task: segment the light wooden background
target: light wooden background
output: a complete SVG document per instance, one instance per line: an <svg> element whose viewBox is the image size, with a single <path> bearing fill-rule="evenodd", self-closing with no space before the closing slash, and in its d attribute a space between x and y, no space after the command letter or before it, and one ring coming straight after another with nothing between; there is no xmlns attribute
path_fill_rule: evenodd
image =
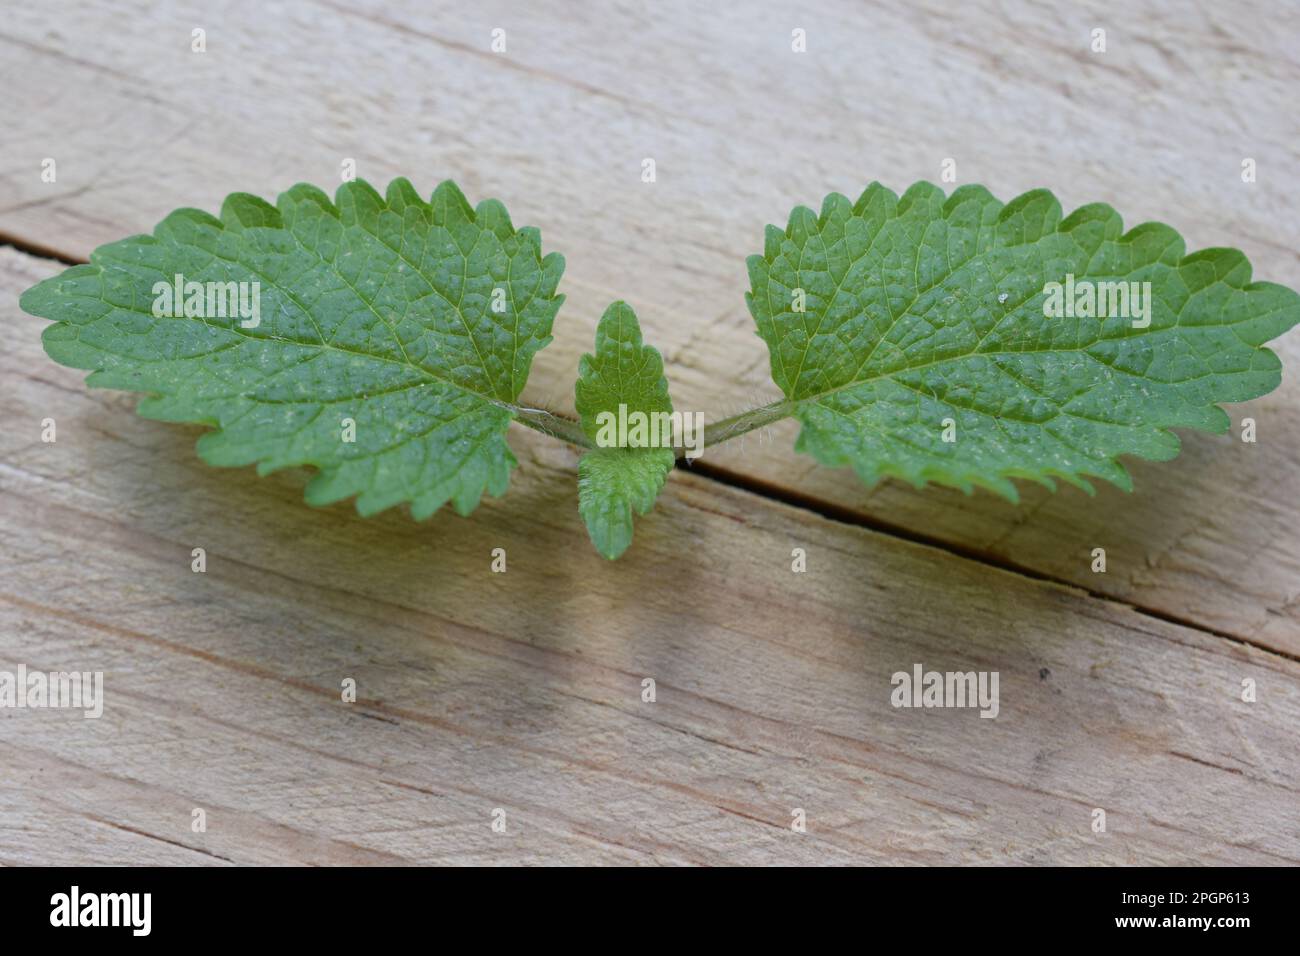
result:
<svg viewBox="0 0 1300 956"><path fill-rule="evenodd" d="M628 298L665 356L675 404L716 419L774 397L765 351L744 308L745 258L791 207L879 179L898 191L955 158L959 182L983 182L1002 198L1045 184L1066 206L1108 200L1133 224L1156 217L1182 230L1190 247L1237 245L1263 279L1300 284L1296 90L1300 85L1300 16L1293 4L814 3L794 5L341 2L151 3L6 3L0 44L0 307L5 331L0 376L0 668L104 670L108 705L98 722L60 711L0 711L0 863L1294 863L1300 860L1300 409L1300 332L1275 344L1289 370L1279 391L1230 414L1257 419L1259 443L1190 433L1175 463L1132 462L1135 493L1024 490L1024 504L888 483L873 490L793 454L790 423L709 452L692 473L678 471L626 557L611 565L591 549L576 511L575 452L519 427L510 436L520 462L509 493L469 517L358 519L349 504L316 511L301 502L304 475L211 470L192 451L199 430L136 419L133 396L91 390L40 351L40 322L17 310L19 292L104 242L146 230L177 205L213 209L234 189L271 197L298 180L335 185L345 157L376 185L405 174L423 191L452 176L473 200L495 195L569 261L555 343L537 358L525 400L570 412L577 361L610 299ZM889 675L913 667L1001 672L1001 712L894 710ZM508 573L489 573L492 548L507 549ZM791 548L807 549L808 573L790 572ZM191 548L207 549L207 574L190 572ZM1092 548L1107 548L1108 573L1090 572ZM339 701L343 678L358 681L358 703ZM44 417L58 420L57 443L39 441ZM1107 30L1107 52L1089 52L1092 28ZM640 182L642 158L657 160L657 183ZM507 30L507 53L489 52L494 27ZM793 28L807 30L808 53L791 53ZM206 29L207 53L189 51L194 27ZM57 183L40 180L43 158L57 160ZM1244 157L1257 161L1258 182L1240 181ZM657 702L641 701L642 678L657 681ZM1107 811L1107 833L1091 831L1093 808ZM192 809L206 810L207 832L191 832ZM790 829L794 808L806 810L807 833ZM1257 682L1258 702L1240 700L1245 678ZM506 810L506 833L490 828L494 808Z"/></svg>

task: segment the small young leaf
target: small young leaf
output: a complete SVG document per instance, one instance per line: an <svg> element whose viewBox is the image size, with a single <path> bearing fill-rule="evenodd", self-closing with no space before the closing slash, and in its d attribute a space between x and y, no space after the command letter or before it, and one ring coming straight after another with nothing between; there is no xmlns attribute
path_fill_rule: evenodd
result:
<svg viewBox="0 0 1300 956"><path fill-rule="evenodd" d="M396 179L383 197L361 180L342 185L333 204L319 189L301 183L280 196L276 207L248 194L229 195L218 218L190 208L171 213L150 236L136 236L96 249L90 261L32 287L20 300L25 311L57 321L44 332L45 350L59 363L93 371L87 384L150 393L138 406L146 417L216 426L197 443L200 457L216 466L257 464L260 474L303 464L319 468L305 495L315 505L357 496L357 511L368 515L407 500L415 517L428 517L449 499L462 515L474 509L484 490L501 495L515 461L504 437L535 353L549 341L564 260L557 253L542 257L538 230L515 230L503 205L491 199L473 209L454 183L444 182L425 203L406 179ZM176 282L206 284L171 294Z"/></svg>
<svg viewBox="0 0 1300 956"><path fill-rule="evenodd" d="M608 559L618 558L630 544L633 536L633 510L642 516L650 511L676 458L670 447L612 447L607 442L614 429L602 435L602 427L631 415L672 413L661 356L655 348L644 345L636 315L626 303L616 302L608 307L597 327L595 354L582 357L576 389L576 404L584 431L598 447L584 454L579 463L579 507L594 546Z"/></svg>
<svg viewBox="0 0 1300 956"><path fill-rule="evenodd" d="M1208 249L1189 255L1173 228L1149 222L1124 233L1119 215L1106 204L1085 205L1063 220L1059 202L1047 191L1031 191L1004 205L980 186L962 186L949 197L930 183L916 183L901 198L875 183L854 204L838 193L827 196L819 216L806 207L795 208L784 231L768 226L764 254L748 259L752 290L746 301L770 352L772 374L803 426L796 448L831 466L851 465L868 484L891 475L921 486L929 480L965 489L980 485L1017 500L1013 478L1031 478L1053 488L1056 477L1093 491L1085 476L1098 476L1129 490L1130 478L1117 455L1169 460L1180 448L1170 426L1226 431L1230 419L1217 403L1244 401L1267 393L1280 382L1280 362L1263 344L1300 321L1300 295L1279 285L1252 282L1248 260L1235 249ZM1089 316L1086 288L1091 284L1095 299ZM1098 315L1099 297L1105 296L1108 315Z"/></svg>

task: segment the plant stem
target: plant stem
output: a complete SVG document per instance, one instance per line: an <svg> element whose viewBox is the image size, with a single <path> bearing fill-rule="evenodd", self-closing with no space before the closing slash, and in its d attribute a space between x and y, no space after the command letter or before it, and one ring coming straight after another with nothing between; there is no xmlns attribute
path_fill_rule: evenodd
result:
<svg viewBox="0 0 1300 956"><path fill-rule="evenodd" d="M748 410L739 414L705 426L703 440L704 448L739 436L790 416L793 409L791 403L784 399L763 406ZM591 449L596 447L579 423L571 419L557 415L546 410L511 406L511 410L520 424L582 448Z"/></svg>
<svg viewBox="0 0 1300 956"><path fill-rule="evenodd" d="M535 430L583 448L595 448L594 444L584 431L579 423L571 419L559 416L543 409L536 409L513 406L512 410L520 423Z"/></svg>
<svg viewBox="0 0 1300 956"><path fill-rule="evenodd" d="M788 400L782 399L767 405L752 409L711 424L706 424L704 431L704 445L706 449L710 446L739 436L790 416L793 411L793 406Z"/></svg>

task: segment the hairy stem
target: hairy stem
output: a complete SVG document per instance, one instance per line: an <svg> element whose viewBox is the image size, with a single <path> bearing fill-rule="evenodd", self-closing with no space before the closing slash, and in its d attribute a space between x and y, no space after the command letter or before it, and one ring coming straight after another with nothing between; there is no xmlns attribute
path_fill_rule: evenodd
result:
<svg viewBox="0 0 1300 956"><path fill-rule="evenodd" d="M510 409L520 423L530 428L580 447L589 449L595 447L593 442L586 434L579 423L571 419L559 416L545 410L514 406Z"/></svg>
<svg viewBox="0 0 1300 956"><path fill-rule="evenodd" d="M726 441L790 416L793 411L792 403L783 399L764 406L758 407L705 426L703 442L704 448ZM511 410L520 424L582 448L591 449L596 447L577 421L540 409L512 406Z"/></svg>
<svg viewBox="0 0 1300 956"><path fill-rule="evenodd" d="M793 412L793 405L788 400L782 399L770 404L749 410L711 424L706 424L704 431L704 445L706 449L713 445L739 436L790 416Z"/></svg>

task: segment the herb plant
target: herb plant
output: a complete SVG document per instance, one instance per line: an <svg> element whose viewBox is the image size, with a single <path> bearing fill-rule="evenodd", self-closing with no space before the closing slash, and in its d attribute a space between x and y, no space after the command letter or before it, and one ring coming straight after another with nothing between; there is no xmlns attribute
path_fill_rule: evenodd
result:
<svg viewBox="0 0 1300 956"><path fill-rule="evenodd" d="M664 426L673 410L659 352L643 343L636 315L621 301L606 310L576 384L577 422L519 403L534 355L550 341L564 260L543 250L536 228L515 229L502 203L490 199L473 208L453 182L441 183L427 203L404 178L381 195L361 180L344 184L333 199L309 184L293 186L273 206L247 193L228 196L218 218L190 208L173 211L153 232L96 248L89 261L39 283L21 297L23 310L53 320L42 340L57 363L92 371L86 384L148 393L137 409L145 417L210 425L197 450L211 465L257 465L260 474L303 464L317 469L305 497L318 506L354 496L362 516L408 501L415 518L427 518L449 501L461 515L473 511L484 491L500 496L516 463L505 438L511 420L580 446L579 508L596 548L612 559L629 547L633 515L649 512L677 456ZM1092 493L1089 476L1132 488L1120 454L1165 461L1180 450L1172 426L1225 432L1231 423L1220 405L1269 393L1280 381L1280 361L1263 345L1300 321L1300 295L1277 284L1254 283L1244 254L1220 247L1187 254L1180 236L1168 226L1149 222L1126 232L1113 208L1094 203L1065 216L1052 193L1036 189L1003 205L981 186L963 186L947 196L933 184L917 183L900 196L874 183L856 201L831 193L816 212L797 206L784 229L768 226L763 252L748 259L751 289L746 298L783 399L704 427L705 447L790 416L803 425L795 448L830 466L851 466L869 485L886 476L971 490L978 485L1016 501L1015 478L1069 482ZM602 425L639 417L650 424L602 441ZM252 285L256 309L242 309Z"/></svg>

